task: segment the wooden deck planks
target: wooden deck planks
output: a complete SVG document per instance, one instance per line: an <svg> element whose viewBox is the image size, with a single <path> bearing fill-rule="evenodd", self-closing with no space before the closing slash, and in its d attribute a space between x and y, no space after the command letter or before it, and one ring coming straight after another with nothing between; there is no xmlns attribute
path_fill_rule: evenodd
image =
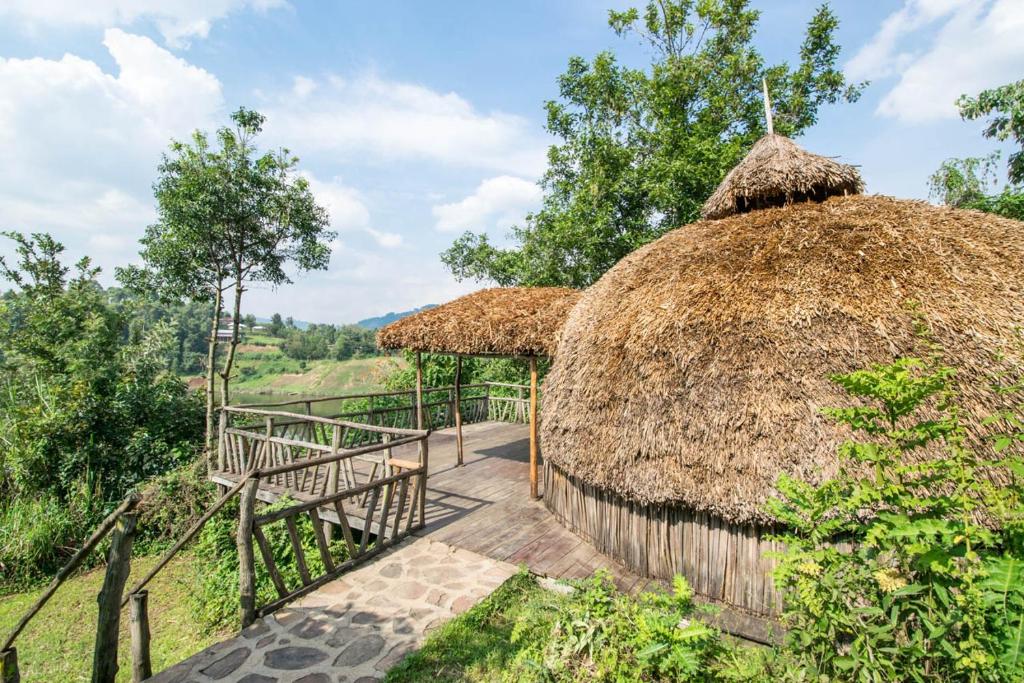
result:
<svg viewBox="0 0 1024 683"><path fill-rule="evenodd" d="M455 434L450 428L430 435L430 467L426 505L427 527L415 533L495 559L526 565L536 573L554 578L585 578L601 567L609 570L619 588L637 590L650 583L633 574L567 529L540 502L529 498L529 462L528 425L496 422L464 424L464 466L457 466ZM417 453L415 443L393 448L393 458L416 460ZM271 503L287 490L285 486L260 487L260 499ZM347 515L352 528L362 529L365 509ZM369 476L368 464L356 463L360 481ZM338 522L334 510L321 510L323 521ZM305 495L292 493L293 497L302 500Z"/></svg>

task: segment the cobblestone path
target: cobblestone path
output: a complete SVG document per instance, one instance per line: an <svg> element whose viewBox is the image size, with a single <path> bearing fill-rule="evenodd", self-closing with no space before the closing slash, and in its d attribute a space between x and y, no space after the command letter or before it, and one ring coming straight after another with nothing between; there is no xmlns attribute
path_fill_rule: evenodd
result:
<svg viewBox="0 0 1024 683"><path fill-rule="evenodd" d="M423 537L414 537L274 614L259 620L237 636L215 645L149 679L156 683L362 683L381 680L385 672L421 643L429 631L475 604L517 571L515 566Z"/></svg>

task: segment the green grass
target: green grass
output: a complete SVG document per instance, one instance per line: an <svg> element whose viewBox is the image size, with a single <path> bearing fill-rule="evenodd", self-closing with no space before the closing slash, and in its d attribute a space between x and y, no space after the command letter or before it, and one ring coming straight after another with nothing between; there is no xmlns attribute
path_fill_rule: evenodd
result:
<svg viewBox="0 0 1024 683"><path fill-rule="evenodd" d="M23 683L90 681L96 622L97 598L104 576L104 569L100 568L68 580L15 641ZM149 586L149 615L152 634L151 652L154 671L159 671L224 638L226 633L206 634L190 614L187 597L194 579L189 556L185 555L174 559ZM41 593L42 589L0 597L0 634L6 635ZM118 682L131 680L130 639L127 630L127 610L121 615ZM129 585L157 561L157 556L134 559Z"/></svg>
<svg viewBox="0 0 1024 683"><path fill-rule="evenodd" d="M516 664L517 656L547 634L566 597L541 588L530 574L522 571L503 584L493 593L468 611L444 625L429 636L421 649L409 655L387 673L387 683L438 682L452 681L487 682L506 680L528 680L528 673Z"/></svg>
<svg viewBox="0 0 1024 683"><path fill-rule="evenodd" d="M284 340L281 338L263 334L243 332L241 336L241 343L243 344L264 345L278 347Z"/></svg>
<svg viewBox="0 0 1024 683"><path fill-rule="evenodd" d="M327 360L305 361L291 359L279 353L253 352L240 353L237 359L237 377L232 385L233 391L245 393L301 394L326 396L382 391L384 378L394 367L401 367L402 359L390 357L359 358L342 361Z"/></svg>

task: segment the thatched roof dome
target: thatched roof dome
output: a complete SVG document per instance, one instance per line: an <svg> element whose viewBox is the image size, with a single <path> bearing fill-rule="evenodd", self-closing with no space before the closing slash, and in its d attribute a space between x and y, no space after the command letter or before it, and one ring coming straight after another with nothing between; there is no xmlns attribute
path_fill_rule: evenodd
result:
<svg viewBox="0 0 1024 683"><path fill-rule="evenodd" d="M680 228L627 256L584 293L566 321L558 356L546 381L542 442L545 457L564 472L642 503L677 502L739 522L766 521L762 508L781 472L813 480L836 469L836 447L847 434L819 413L823 407L850 405L851 400L827 377L914 352L913 326L905 302L916 299L967 387L966 408L976 419L992 412L978 394L1002 350L1013 353L1013 327L1024 322L1024 223L984 214L883 197L858 195L753 212Z"/></svg>
<svg viewBox="0 0 1024 683"><path fill-rule="evenodd" d="M839 163L829 158L807 152L787 137L770 133L760 139L742 161L730 171L702 209L703 219L715 219L766 207L781 206L808 200L822 201L828 197L858 194L864 191L864 184L855 166Z"/></svg>
<svg viewBox="0 0 1024 683"><path fill-rule="evenodd" d="M553 287L497 288L481 290L444 304L401 319L381 329L377 335L378 347L388 349L409 349L417 351L471 355L526 356L553 356L558 343L559 333L569 312L581 294L576 290Z"/></svg>

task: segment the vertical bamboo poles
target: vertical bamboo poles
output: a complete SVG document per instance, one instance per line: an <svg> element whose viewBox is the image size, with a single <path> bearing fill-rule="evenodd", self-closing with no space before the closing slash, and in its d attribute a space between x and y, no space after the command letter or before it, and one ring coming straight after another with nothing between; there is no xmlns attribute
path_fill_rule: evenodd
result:
<svg viewBox="0 0 1024 683"><path fill-rule="evenodd" d="M530 423L530 494L533 499L538 497L538 441L537 389L538 383L537 360L536 356L530 356Z"/></svg>

